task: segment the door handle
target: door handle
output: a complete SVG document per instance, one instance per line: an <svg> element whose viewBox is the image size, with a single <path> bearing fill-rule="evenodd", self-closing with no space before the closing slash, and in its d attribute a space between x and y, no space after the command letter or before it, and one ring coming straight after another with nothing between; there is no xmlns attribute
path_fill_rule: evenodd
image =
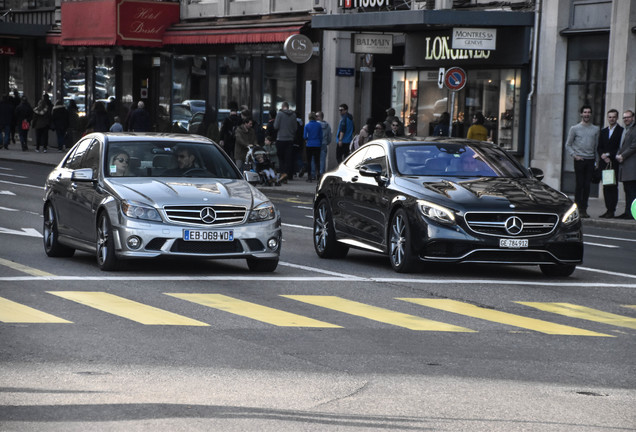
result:
<svg viewBox="0 0 636 432"><path fill-rule="evenodd" d="M351 181L353 182L357 182L358 180L358 176L353 176L355 177L352 177Z"/></svg>

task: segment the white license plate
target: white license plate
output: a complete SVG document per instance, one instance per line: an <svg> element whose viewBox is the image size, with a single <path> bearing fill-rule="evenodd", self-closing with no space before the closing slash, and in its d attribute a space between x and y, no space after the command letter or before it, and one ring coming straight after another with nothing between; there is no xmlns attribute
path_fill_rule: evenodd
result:
<svg viewBox="0 0 636 432"><path fill-rule="evenodd" d="M527 248L528 246L528 240L526 239L500 239L499 242L499 246L502 248Z"/></svg>
<svg viewBox="0 0 636 432"><path fill-rule="evenodd" d="M234 239L232 230L217 230L213 231L209 230L183 230L183 241L198 241L221 242L226 242L233 241Z"/></svg>

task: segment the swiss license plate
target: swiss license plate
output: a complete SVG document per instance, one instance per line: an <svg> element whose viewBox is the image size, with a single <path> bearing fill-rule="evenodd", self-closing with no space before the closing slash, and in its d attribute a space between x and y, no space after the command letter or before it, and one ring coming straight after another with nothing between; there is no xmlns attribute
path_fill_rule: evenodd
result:
<svg viewBox="0 0 636 432"><path fill-rule="evenodd" d="M233 241L234 239L232 230L183 230L183 241L199 241L220 242L224 242Z"/></svg>
<svg viewBox="0 0 636 432"><path fill-rule="evenodd" d="M499 242L499 246L502 248L527 248L528 246L528 240L526 239L500 239Z"/></svg>

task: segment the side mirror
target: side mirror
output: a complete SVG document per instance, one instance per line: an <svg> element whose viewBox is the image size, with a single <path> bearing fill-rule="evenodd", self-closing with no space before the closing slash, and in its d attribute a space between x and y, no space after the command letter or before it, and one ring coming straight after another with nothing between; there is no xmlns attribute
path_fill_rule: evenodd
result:
<svg viewBox="0 0 636 432"><path fill-rule="evenodd" d="M362 176L367 177L380 177L382 174L382 166L379 164L364 164L358 167L358 171Z"/></svg>
<svg viewBox="0 0 636 432"><path fill-rule="evenodd" d="M260 178L259 174L252 171L244 171L244 177L247 182L251 184L259 184L260 182Z"/></svg>
<svg viewBox="0 0 636 432"><path fill-rule="evenodd" d="M532 176L536 178L537 180L542 181L544 177L544 174L542 170L538 168L529 167L528 169Z"/></svg>
<svg viewBox="0 0 636 432"><path fill-rule="evenodd" d="M93 170L90 168L81 168L83 169L79 169L72 171L71 176L71 181L86 182L90 182L95 181L94 177L93 176Z"/></svg>

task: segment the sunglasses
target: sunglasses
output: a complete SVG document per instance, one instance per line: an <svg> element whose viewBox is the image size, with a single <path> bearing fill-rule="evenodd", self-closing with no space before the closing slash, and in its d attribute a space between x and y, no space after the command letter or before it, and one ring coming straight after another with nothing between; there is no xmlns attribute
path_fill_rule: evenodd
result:
<svg viewBox="0 0 636 432"><path fill-rule="evenodd" d="M186 154L180 154L176 157L178 157L178 159L184 159L188 157Z"/></svg>
<svg viewBox="0 0 636 432"><path fill-rule="evenodd" d="M121 163L129 164L129 160L124 158L115 158L115 160Z"/></svg>
<svg viewBox="0 0 636 432"><path fill-rule="evenodd" d="M392 124L392 127L396 127L399 125L397 124Z"/></svg>

